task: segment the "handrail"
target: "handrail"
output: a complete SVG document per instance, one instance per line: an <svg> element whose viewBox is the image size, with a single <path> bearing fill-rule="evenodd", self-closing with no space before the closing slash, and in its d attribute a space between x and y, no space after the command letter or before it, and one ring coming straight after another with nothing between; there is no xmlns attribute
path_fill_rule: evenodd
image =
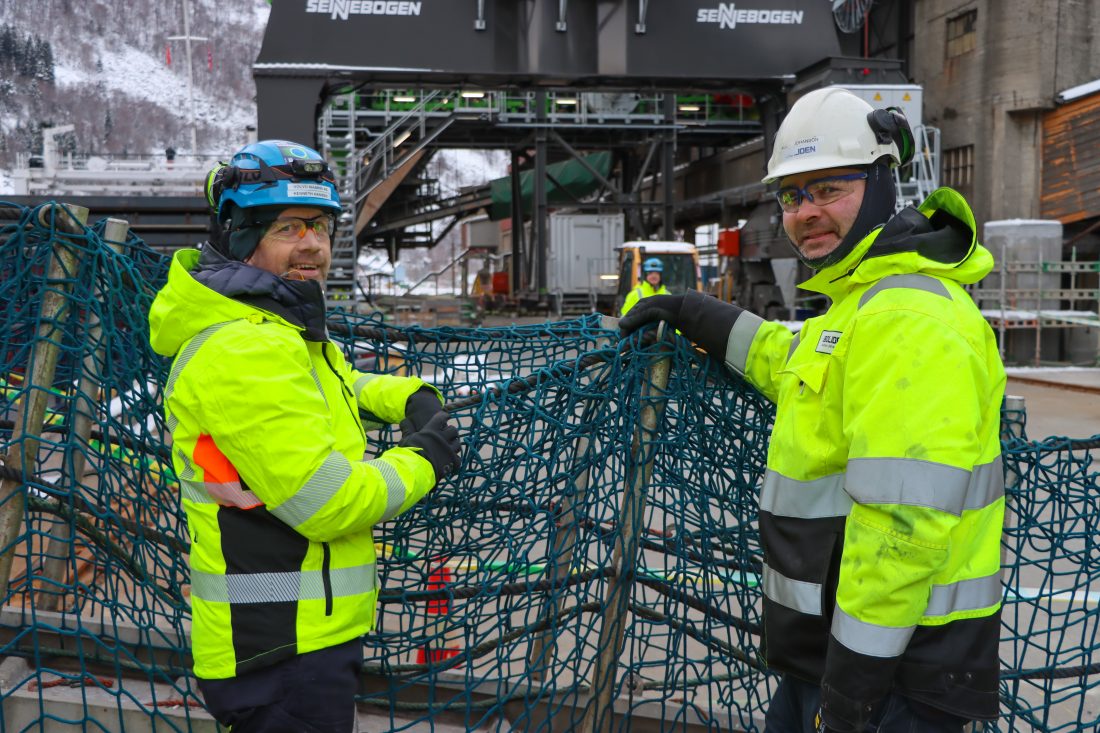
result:
<svg viewBox="0 0 1100 733"><path fill-rule="evenodd" d="M385 159L388 155L372 160L368 165L367 171L375 169L374 165L377 160L381 160L386 174L399 169L433 141L454 122L454 116L445 120L419 139L414 146L400 157L387 163ZM376 180L368 185L367 181L362 180L356 181L359 185L356 195L357 203L367 196L384 181L386 176L376 176ZM360 179L369 179L368 175L360 175Z"/></svg>
<svg viewBox="0 0 1100 733"><path fill-rule="evenodd" d="M429 272L407 288L402 295L409 295L414 290L422 284L432 278L437 278L447 272L464 259L469 257L471 250L465 249L453 257L451 261L440 269L436 271Z"/></svg>
<svg viewBox="0 0 1100 733"><path fill-rule="evenodd" d="M388 136L392 136L405 122L415 116L422 119L424 110L426 103L432 100L441 94L443 90L434 90L422 98L421 98L416 107L411 109L404 115L393 122L362 150L365 157Z"/></svg>

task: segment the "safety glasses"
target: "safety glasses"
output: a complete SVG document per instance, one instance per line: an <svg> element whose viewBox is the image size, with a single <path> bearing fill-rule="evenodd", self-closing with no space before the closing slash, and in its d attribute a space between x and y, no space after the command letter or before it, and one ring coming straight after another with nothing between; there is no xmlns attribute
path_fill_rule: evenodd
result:
<svg viewBox="0 0 1100 733"><path fill-rule="evenodd" d="M336 225L335 218L327 214L322 214L311 218L287 217L275 220L264 235L280 241L296 241L304 238L307 231L312 230L317 237L323 239L330 239L334 233Z"/></svg>
<svg viewBox="0 0 1100 733"><path fill-rule="evenodd" d="M784 212L793 213L798 211L803 201L807 200L818 206L826 206L851 194L856 188L856 181L868 178L867 172L855 173L821 178L810 181L804 187L788 186L779 189L775 195L780 206Z"/></svg>

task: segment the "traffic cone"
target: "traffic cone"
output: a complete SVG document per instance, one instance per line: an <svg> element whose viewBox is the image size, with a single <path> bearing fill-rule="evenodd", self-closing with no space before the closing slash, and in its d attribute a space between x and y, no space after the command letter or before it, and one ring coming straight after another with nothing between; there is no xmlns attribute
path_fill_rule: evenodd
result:
<svg viewBox="0 0 1100 733"><path fill-rule="evenodd" d="M456 657L461 651L460 645L451 644L447 637L445 617L450 614L450 603L447 597L427 601L425 611L426 618L425 635L430 637L430 641L417 650L416 664L435 664ZM425 589L429 591L446 589L453 581L452 570L445 565L441 565L429 574Z"/></svg>

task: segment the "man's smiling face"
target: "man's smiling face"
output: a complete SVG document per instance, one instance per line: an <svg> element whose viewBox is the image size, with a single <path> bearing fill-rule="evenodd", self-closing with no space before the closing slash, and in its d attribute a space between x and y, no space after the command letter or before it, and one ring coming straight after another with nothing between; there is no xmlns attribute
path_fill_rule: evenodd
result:
<svg viewBox="0 0 1100 733"><path fill-rule="evenodd" d="M331 262L331 241L327 234L320 234L311 226L306 226L303 235L299 237L294 231L299 221L312 222L328 218L327 212L314 207L289 207L279 213L278 217L270 226L254 252L245 262L251 265L288 279L326 281Z"/></svg>

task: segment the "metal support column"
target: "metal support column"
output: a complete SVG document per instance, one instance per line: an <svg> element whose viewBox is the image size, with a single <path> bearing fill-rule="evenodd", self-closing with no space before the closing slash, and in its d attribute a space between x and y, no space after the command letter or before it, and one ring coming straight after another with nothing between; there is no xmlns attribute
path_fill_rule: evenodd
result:
<svg viewBox="0 0 1100 733"><path fill-rule="evenodd" d="M523 272L523 254L525 249L524 236L524 225L522 205L521 166L523 158L520 150L511 150L511 212L512 220L511 293L514 297L524 287Z"/></svg>
<svg viewBox="0 0 1100 733"><path fill-rule="evenodd" d="M555 26L555 30L558 32L566 32L568 27L566 19L568 7L568 0L559 0L559 8L558 19Z"/></svg>
<svg viewBox="0 0 1100 733"><path fill-rule="evenodd" d="M663 212L663 238L667 241L673 240L675 236L673 203L674 197L675 134L674 130L666 133L663 142L662 174ZM673 125L675 120L675 94L665 93L663 101L664 123L668 126Z"/></svg>
<svg viewBox="0 0 1100 733"><path fill-rule="evenodd" d="M386 246L388 253L388 259L391 264L396 265L400 258L400 250L397 246L395 237L388 237L386 241Z"/></svg>
<svg viewBox="0 0 1100 733"><path fill-rule="evenodd" d="M647 19L648 0L639 0L638 7L638 20L635 25L635 33L640 35L647 33L646 17Z"/></svg>
<svg viewBox="0 0 1100 733"><path fill-rule="evenodd" d="M618 167L621 172L622 190L625 191L624 200L630 203L637 203L637 197L629 190L636 170L636 157L633 151L615 153L618 160ZM642 238L642 227L639 207L633 206L626 209L624 221L624 241L630 241Z"/></svg>
<svg viewBox="0 0 1100 733"><path fill-rule="evenodd" d="M534 185L533 190L535 209L535 216L533 228L535 244L537 251L537 273L535 282L540 301L546 296L548 255L547 228L547 197L546 174L548 145L547 116L547 96L545 91L538 91L535 96L536 102L536 118L538 125L536 131Z"/></svg>

